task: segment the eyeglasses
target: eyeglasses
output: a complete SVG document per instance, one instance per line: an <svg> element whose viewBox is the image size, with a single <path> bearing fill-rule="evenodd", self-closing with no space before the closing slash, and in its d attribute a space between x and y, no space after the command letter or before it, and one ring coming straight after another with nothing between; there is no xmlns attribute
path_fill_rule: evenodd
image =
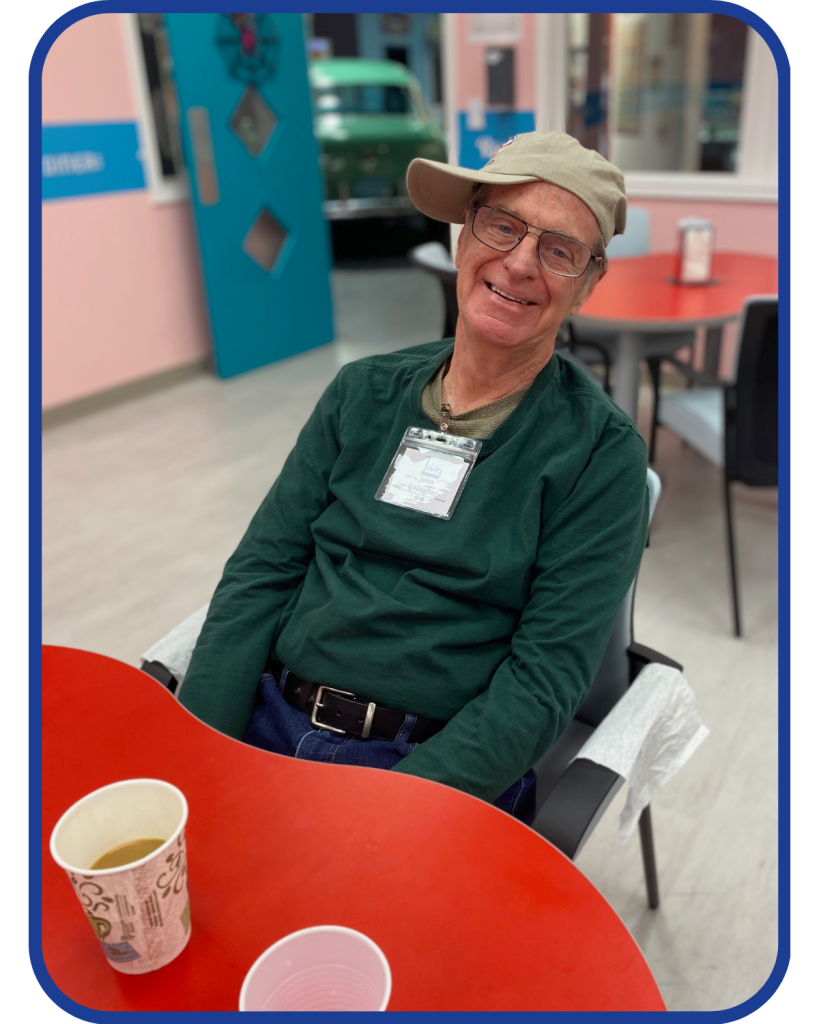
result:
<svg viewBox="0 0 819 1024"><path fill-rule="evenodd" d="M508 252L516 248L528 234L533 234L538 240L538 258L544 269L559 276L574 278L582 276L591 262L600 262L604 257L594 255L590 247L580 241L551 230L531 229L532 225L498 208L482 205L473 212L471 231L478 240L497 251Z"/></svg>

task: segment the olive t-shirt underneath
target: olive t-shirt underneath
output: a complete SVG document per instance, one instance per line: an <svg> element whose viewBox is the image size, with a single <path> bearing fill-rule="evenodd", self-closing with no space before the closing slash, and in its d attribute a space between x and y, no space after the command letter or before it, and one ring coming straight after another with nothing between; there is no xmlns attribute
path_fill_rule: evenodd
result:
<svg viewBox="0 0 819 1024"><path fill-rule="evenodd" d="M519 404L528 390L530 385L520 389L498 400L460 414L451 416L449 426L449 433L476 439L487 439L503 423ZM422 411L434 422L440 424L441 416L442 382L449 365L448 359L424 387L421 397Z"/></svg>

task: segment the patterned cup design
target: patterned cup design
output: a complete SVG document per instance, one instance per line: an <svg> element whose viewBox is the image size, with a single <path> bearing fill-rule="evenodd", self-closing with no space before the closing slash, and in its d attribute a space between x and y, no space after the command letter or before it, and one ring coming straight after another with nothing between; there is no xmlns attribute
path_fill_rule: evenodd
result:
<svg viewBox="0 0 819 1024"><path fill-rule="evenodd" d="M51 842L52 856L65 870L100 945L112 967L125 974L143 974L165 966L182 952L190 938L191 926L185 836L187 804L180 790L158 780L129 780L95 791L69 809L54 829ZM152 855L130 865L104 870L78 869L72 863L89 863L77 855L77 851L90 844L94 829L105 834L111 830L112 808L122 812L123 819L151 820L150 800L154 786L158 801L164 805L157 817L172 834ZM144 834L163 835L146 824ZM106 851L104 842L99 849L99 856ZM143 804L132 811L131 803ZM173 814L179 819L174 828Z"/></svg>

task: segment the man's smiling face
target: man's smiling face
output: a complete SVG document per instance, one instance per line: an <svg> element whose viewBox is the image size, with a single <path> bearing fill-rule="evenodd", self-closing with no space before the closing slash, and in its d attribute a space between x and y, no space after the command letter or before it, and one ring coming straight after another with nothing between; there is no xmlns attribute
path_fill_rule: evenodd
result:
<svg viewBox="0 0 819 1024"><path fill-rule="evenodd" d="M530 233L510 252L499 252L477 239L471 231L471 217L460 234L455 262L458 269L457 293L462 326L467 335L504 348L552 346L559 326L566 316L577 311L590 295L597 277L567 278L545 271L538 258L536 237ZM499 207L534 226L551 229L579 240L597 251L600 241L600 229L592 211L573 194L550 183L538 181L524 184L494 187L484 205Z"/></svg>

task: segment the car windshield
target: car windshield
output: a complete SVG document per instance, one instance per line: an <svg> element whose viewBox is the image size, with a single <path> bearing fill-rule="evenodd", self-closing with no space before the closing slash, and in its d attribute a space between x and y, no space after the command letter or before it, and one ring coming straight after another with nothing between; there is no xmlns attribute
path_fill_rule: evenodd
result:
<svg viewBox="0 0 819 1024"><path fill-rule="evenodd" d="M319 113L360 114L380 114L421 115L410 89L404 86L388 85L340 85L316 90L316 108Z"/></svg>

